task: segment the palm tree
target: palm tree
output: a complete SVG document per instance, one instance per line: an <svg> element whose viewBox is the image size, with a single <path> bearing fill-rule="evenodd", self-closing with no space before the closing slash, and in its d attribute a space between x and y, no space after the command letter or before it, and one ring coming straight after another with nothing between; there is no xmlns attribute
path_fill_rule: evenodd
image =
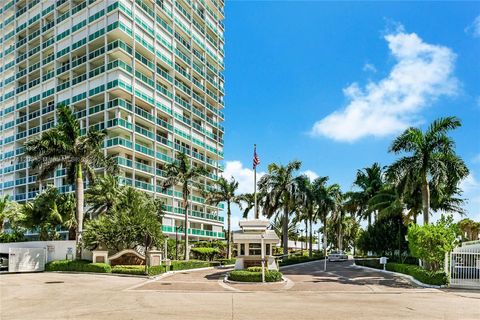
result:
<svg viewBox="0 0 480 320"><path fill-rule="evenodd" d="M382 169L378 163L375 163L371 166L357 171L356 178L353 185L361 189L360 191L352 192L346 194L348 198L347 204L352 208L356 206L357 210L356 214L361 217L366 218L370 227L372 215L375 211L368 210L368 203L370 199L380 191L384 183Z"/></svg>
<svg viewBox="0 0 480 320"><path fill-rule="evenodd" d="M306 225L306 230L310 229L309 236L309 256L312 257L313 253L312 246L313 248L313 222L317 220L318 216L318 200L324 186L329 177L322 177L316 178L313 182L305 175L300 177L298 186L299 190L298 194L299 208L298 214L303 214L303 219L305 219Z"/></svg>
<svg viewBox="0 0 480 320"><path fill-rule="evenodd" d="M325 243L327 238L327 225L328 219L330 214L335 211L338 204L338 195L340 192L340 187L337 183L326 187L326 182L328 181L328 177L325 177L323 183L317 185L316 195L317 207L317 217L322 221L324 233L323 235ZM326 256L326 246L324 249L324 253Z"/></svg>
<svg viewBox="0 0 480 320"><path fill-rule="evenodd" d="M106 131L98 131L90 128L84 136L81 132L80 122L76 120L72 110L66 106L60 106L58 109L58 124L54 127L44 132L40 135L25 143L25 152L32 160L31 168L34 170L38 169L38 180L41 181L48 177L48 175L60 166L66 167L68 180L75 185L76 211L77 222L76 239L76 253L77 259L81 259L81 238L83 229L84 209L84 184L85 180L84 175L92 182L95 176L94 169L100 167L105 166L109 163L102 151L103 142L106 136Z"/></svg>
<svg viewBox="0 0 480 320"><path fill-rule="evenodd" d="M402 151L410 154L401 158L391 165L387 171L388 176L397 182L401 181L406 177L410 177L408 181L404 181L406 187L413 189L415 184L421 186L422 200L422 208L424 224L428 224L431 205L430 201L431 197L430 191L430 186L440 187L451 192L455 189L460 181L468 175L469 171L462 159L457 156L454 149L455 145L454 141L447 135L448 132L461 126L460 120L455 117L439 118L433 122L424 133L418 128L410 127L394 140L389 151L399 155Z"/></svg>
<svg viewBox="0 0 480 320"><path fill-rule="evenodd" d="M230 259L231 257L231 250L230 246L231 236L231 203L240 204L240 199L234 194L238 188L239 183L232 177L230 181L222 177L220 177L216 182L218 189L210 191L206 196L207 202L216 206L221 202L226 202L227 206L227 258Z"/></svg>
<svg viewBox="0 0 480 320"><path fill-rule="evenodd" d="M248 217L248 213L253 209L254 209L255 203L255 197L254 193L245 193L238 196L239 202L239 206L240 210L243 210L243 218L247 218ZM257 192L257 197L259 197L258 193Z"/></svg>
<svg viewBox="0 0 480 320"><path fill-rule="evenodd" d="M194 186L201 188L201 184L195 183L196 179L202 175L208 174L208 172L205 168L192 165L190 160L185 153L179 153L176 160L166 166L166 179L162 183L162 187L164 191L169 188L178 184L182 185L182 191L185 220L184 230L185 244L185 260L189 260L188 237L188 213L189 201L188 201L191 191L191 187Z"/></svg>
<svg viewBox="0 0 480 320"><path fill-rule="evenodd" d="M277 213L273 218L273 219L270 224L270 229L275 231L275 232L279 238L283 239L284 229L284 220L281 214ZM297 238L298 236L296 231L297 227L297 224L295 220L290 218L289 219L287 227L287 232L288 238L293 240Z"/></svg>
<svg viewBox="0 0 480 320"><path fill-rule="evenodd" d="M283 231L283 251L284 255L288 255L288 228L289 214L295 209L295 205L294 201L297 190L298 178L294 176L295 171L299 170L301 166L301 161L293 161L284 166L273 163L268 166L268 173L263 176L258 183L259 189L265 196L264 199L264 211L267 217L271 218L278 209L283 209Z"/></svg>
<svg viewBox="0 0 480 320"><path fill-rule="evenodd" d="M88 211L90 218L96 217L101 214L106 213L110 213L113 208L118 204L121 198L120 196L124 187L120 185L118 179L112 175L108 174L99 178L95 182L90 188L86 190L85 195L85 199L87 204L91 205Z"/></svg>
<svg viewBox="0 0 480 320"><path fill-rule="evenodd" d="M17 222L20 220L19 211L20 205L16 202L11 200L9 195L0 196L0 233L4 231L7 221L10 227L16 227Z"/></svg>

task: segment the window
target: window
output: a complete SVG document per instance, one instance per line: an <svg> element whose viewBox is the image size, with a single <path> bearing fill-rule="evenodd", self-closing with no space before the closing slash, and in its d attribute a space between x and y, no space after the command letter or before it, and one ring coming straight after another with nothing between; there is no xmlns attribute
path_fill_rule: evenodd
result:
<svg viewBox="0 0 480 320"><path fill-rule="evenodd" d="M245 244L241 243L243 244L240 244L240 253L239 255L241 256L245 255Z"/></svg>
<svg viewBox="0 0 480 320"><path fill-rule="evenodd" d="M250 243L249 246L249 255L261 255L261 244L257 243Z"/></svg>

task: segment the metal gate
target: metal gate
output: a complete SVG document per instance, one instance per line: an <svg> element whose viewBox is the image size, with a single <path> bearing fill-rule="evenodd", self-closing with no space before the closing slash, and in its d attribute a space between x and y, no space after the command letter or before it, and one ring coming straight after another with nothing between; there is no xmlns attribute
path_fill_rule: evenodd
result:
<svg viewBox="0 0 480 320"><path fill-rule="evenodd" d="M454 287L475 288L480 289L480 241L464 242L461 247L454 248L454 251L450 253L450 266L449 270L450 276L450 286Z"/></svg>

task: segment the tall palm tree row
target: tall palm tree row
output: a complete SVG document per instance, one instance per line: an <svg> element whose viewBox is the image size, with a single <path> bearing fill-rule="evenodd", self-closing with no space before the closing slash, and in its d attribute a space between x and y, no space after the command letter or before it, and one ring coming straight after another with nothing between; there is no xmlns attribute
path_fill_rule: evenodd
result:
<svg viewBox="0 0 480 320"><path fill-rule="evenodd" d="M76 216L76 238L77 250L76 255L79 260L81 257L81 238L83 229L84 211L84 184L86 180L93 181L95 177L95 168L108 166L110 163L102 151L103 143L107 133L103 130L99 131L90 128L85 135L82 135L80 123L75 117L72 110L66 106L60 106L57 111L57 125L25 143L25 153L32 161L31 168L38 171L37 179L41 182L50 176L50 175L56 168L61 167L66 169L68 182L75 184Z"/></svg>
<svg viewBox="0 0 480 320"><path fill-rule="evenodd" d="M184 255L185 260L189 260L189 243L188 232L189 226L188 215L190 203L189 200L192 189L192 187L196 187L203 191L203 186L197 182L197 181L200 176L208 174L208 171L202 167L193 165L191 161L185 153L177 153L176 160L166 166L166 179L162 183L162 187L164 191L176 185L181 185L182 190L184 218L184 227L183 225L185 242Z"/></svg>
<svg viewBox="0 0 480 320"><path fill-rule="evenodd" d="M268 166L268 171L258 182L259 191L264 194L263 205L264 214L270 219L279 210L283 210L283 237L282 242L284 255L288 255L288 230L289 216L296 208L295 203L296 195L298 191L299 177L295 176L295 172L299 170L301 166L301 161L293 161L284 166L273 163Z"/></svg>
<svg viewBox="0 0 480 320"><path fill-rule="evenodd" d="M240 204L242 199L234 194L238 188L239 183L232 177L230 181L221 176L216 182L217 188L210 191L206 193L206 198L207 202L216 206L221 202L225 202L227 205L227 258L230 259L231 257L231 203Z"/></svg>

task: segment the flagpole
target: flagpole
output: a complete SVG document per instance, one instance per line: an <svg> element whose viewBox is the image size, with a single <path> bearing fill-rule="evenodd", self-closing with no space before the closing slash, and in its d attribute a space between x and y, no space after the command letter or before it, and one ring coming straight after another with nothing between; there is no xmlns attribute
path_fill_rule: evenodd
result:
<svg viewBox="0 0 480 320"><path fill-rule="evenodd" d="M254 218L257 219L258 219L257 204L257 194L256 190L257 186L256 179L256 169L257 165L254 165ZM256 144L254 144L254 157L256 154Z"/></svg>

